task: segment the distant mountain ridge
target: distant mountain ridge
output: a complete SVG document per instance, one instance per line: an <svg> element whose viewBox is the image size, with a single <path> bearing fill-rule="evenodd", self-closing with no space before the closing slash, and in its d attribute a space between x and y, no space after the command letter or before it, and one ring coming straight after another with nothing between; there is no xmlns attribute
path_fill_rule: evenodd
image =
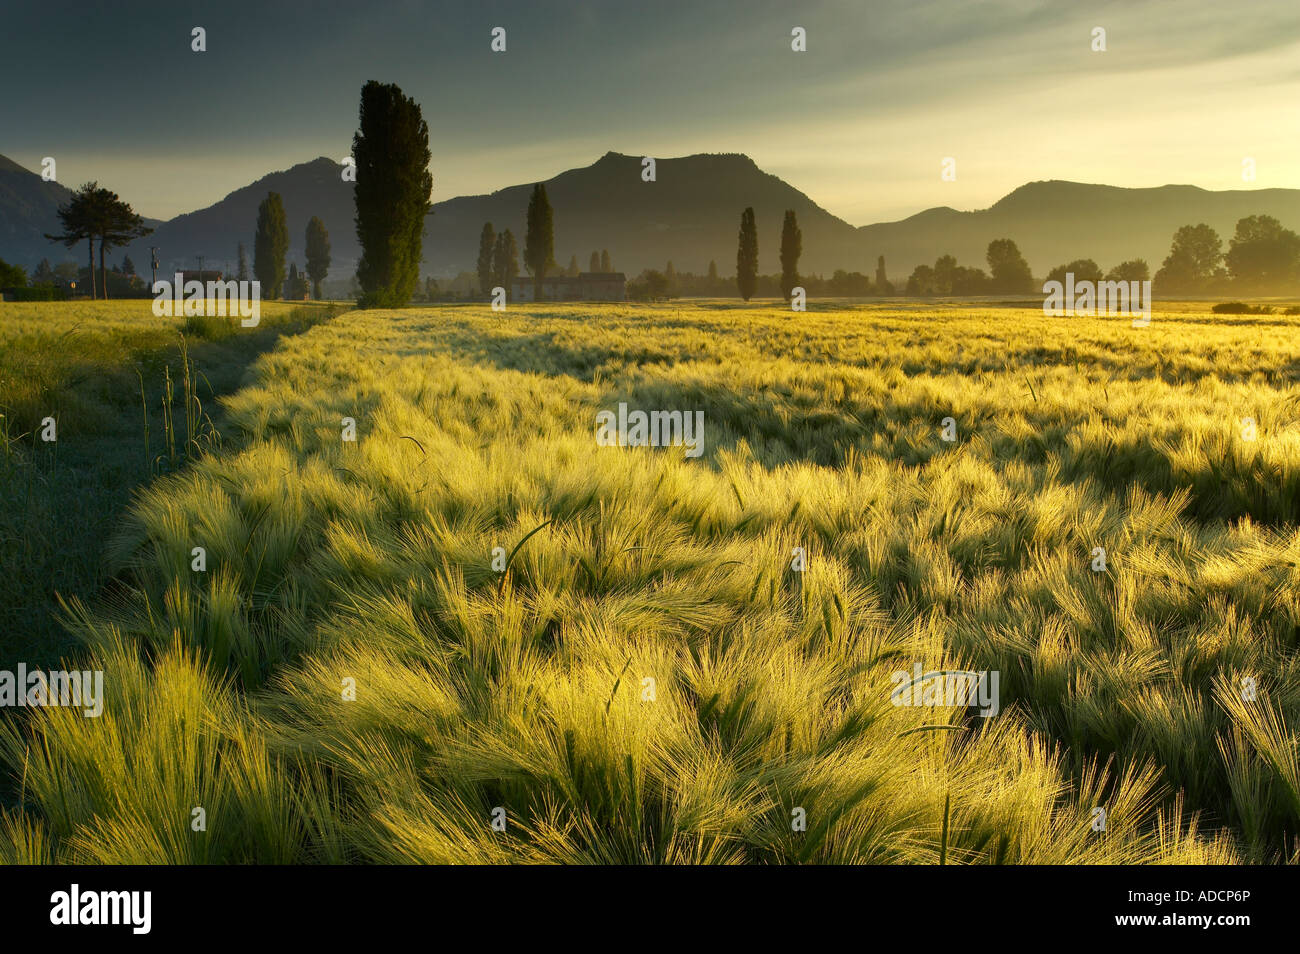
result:
<svg viewBox="0 0 1300 954"><path fill-rule="evenodd" d="M63 230L57 214L59 206L66 204L73 192L57 181L45 181L42 177L0 154L0 259L29 267L35 266L43 257L55 262L70 259L82 264L88 258L85 242L71 249L44 239L45 234L60 234ZM163 223L146 217L145 224L156 228ZM122 252L114 253L114 260L119 260Z"/></svg>
<svg viewBox="0 0 1300 954"><path fill-rule="evenodd" d="M1054 180L1026 183L984 210L969 211L935 207L898 221L855 227L832 214L790 184L762 170L744 154L704 154L656 160L656 181L642 181L642 157L609 152L593 163L544 180L554 210L556 259L563 267L574 254L584 270L591 252L609 249L615 268L631 275L672 262L678 271L704 272L712 259L722 275L733 274L740 211L752 205L757 215L761 272L777 272L781 222L785 209L795 209L803 236L802 272L828 275L838 268L873 275L877 256L884 255L889 278L900 284L916 266L953 253L961 264L984 268L987 243L996 238L1013 238L1037 275L1074 258L1094 258L1104 269L1126 259L1145 258L1155 271L1167 253L1173 233L1181 225L1207 222L1228 243L1237 220L1251 214L1271 214L1289 228L1300 229L1300 189L1210 191L1186 184L1137 189ZM250 266L257 207L269 190L283 196L290 236L289 260L303 267L305 223L314 215L324 220L332 241L331 278L351 276L360 254L355 235L352 184L342 179L338 162L322 157L263 177L212 205L158 224L154 234L127 250L141 270L148 260L147 245L159 245L163 268L194 267L200 254L209 266L234 268L238 242L246 244ZM490 220L498 232L510 227L522 248L530 181L484 195L462 196L436 203L426 224L423 273L442 277L475 269L481 225ZM70 193L0 156L0 258L32 266L43 256L55 261L82 256L45 242L41 233L58 231L55 209Z"/></svg>
<svg viewBox="0 0 1300 954"><path fill-rule="evenodd" d="M43 257L60 260L64 257L62 246L52 246L42 237L45 232L53 234L60 232L57 211L59 205L66 203L71 193L57 182L45 182L41 176L0 155L0 259L13 263L33 264Z"/></svg>
<svg viewBox="0 0 1300 954"><path fill-rule="evenodd" d="M245 245L250 273L252 268L254 236L259 205L270 191L279 193L283 201L290 244L286 260L296 262L300 269L305 266L305 230L310 217L319 216L330 232L333 260L331 270L336 275L353 273L359 253L353 223L354 208L352 183L342 181L339 164L323 157L263 177L235 191L209 207L177 216L159 226L154 234L130 249L138 268L141 259L136 256L137 249L152 245L160 247L160 262L166 267L196 268L196 257L203 254L206 266L235 272L239 242Z"/></svg>
<svg viewBox="0 0 1300 954"><path fill-rule="evenodd" d="M705 154L656 161L656 181L642 181L642 158L610 152L590 166L562 173L544 182L554 212L556 261L564 266L575 253L584 269L591 251L610 250L615 268L634 275L645 268L664 269L670 259L678 271L706 272L709 261L716 260L720 274L733 274L740 217L744 207L754 206L760 235L760 264L765 272L779 269L777 242L785 209L794 208L802 229L805 261L852 262L856 230L777 177L764 172L746 156L735 154ZM474 269L479 233L484 222L491 221L498 232L510 227L523 247L526 208L532 184L520 184L487 195L460 197L435 204L426 232L426 260L452 272Z"/></svg>
<svg viewBox="0 0 1300 954"><path fill-rule="evenodd" d="M889 261L913 263L893 272L894 279L908 275L914 264L932 263L939 254L953 254L959 263L987 268L984 256L989 240L1006 237L1015 240L1037 276L1056 266L1080 258L1092 258L1104 269L1132 258L1146 259L1153 274L1168 253L1174 232L1183 225L1205 223L1216 229L1226 249L1240 218L1261 213L1274 216L1289 228L1300 230L1300 189L1212 191L1189 185L1168 185L1150 188L1128 188L1054 180L1032 182L1021 186L984 211L962 212L945 207L930 209L900 221L864 226L857 230L864 248L879 248Z"/></svg>

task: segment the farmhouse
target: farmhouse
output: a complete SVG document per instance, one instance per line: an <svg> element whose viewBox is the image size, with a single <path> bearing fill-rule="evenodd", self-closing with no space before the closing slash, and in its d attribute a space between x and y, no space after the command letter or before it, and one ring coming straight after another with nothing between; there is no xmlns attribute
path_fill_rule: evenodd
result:
<svg viewBox="0 0 1300 954"><path fill-rule="evenodd" d="M199 270L195 269L182 270L178 273L180 277L179 281L183 284L192 281L196 281L206 285L210 281L214 281L219 282L223 280L223 274L222 270L208 269Z"/></svg>
<svg viewBox="0 0 1300 954"><path fill-rule="evenodd" d="M584 272L575 277L559 275L545 277L542 282L542 300L555 301L583 300L588 301L626 301L626 280L623 272ZM527 275L518 275L513 278L511 299L515 301L534 301L534 279Z"/></svg>

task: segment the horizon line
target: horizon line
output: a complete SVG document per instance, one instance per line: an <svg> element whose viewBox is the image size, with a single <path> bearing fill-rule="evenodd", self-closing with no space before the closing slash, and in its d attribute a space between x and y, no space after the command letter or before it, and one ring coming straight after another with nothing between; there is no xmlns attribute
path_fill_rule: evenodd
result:
<svg viewBox="0 0 1300 954"><path fill-rule="evenodd" d="M746 152L695 152L680 156L653 157L657 162L670 162L703 157L737 157L745 159L760 171L777 179L807 198L813 205L854 229L862 229L874 226L897 224L928 212L947 211L965 215L988 211L1008 197L1029 186L1055 184L1077 185L1129 191L1154 191L1171 188L1191 188L1205 193L1228 194L1253 192L1300 191L1300 187L1272 186L1258 188L1214 189L1187 182L1168 182L1155 186L1126 186L1103 182L1087 182L1078 180L1053 178L1028 180L1005 193L989 206L963 209L948 205L927 206L901 218L880 220L862 224L853 224L819 203L793 183L765 170ZM491 197L510 189L525 188L537 183L545 183L566 173L589 169L610 156L629 159L638 159L643 157L610 149L586 165L569 166L545 178L510 184L489 192L459 194L432 202L429 215L433 215L432 206L461 199ZM286 174L298 168L324 161L338 168L340 162L322 155L294 163L286 168L275 169L205 205L177 213L168 218L142 216L148 220L165 224L212 208L239 192L252 187L272 176ZM24 171L40 179L40 174L18 161L0 154L5 159ZM54 184L70 191L74 189L54 179Z"/></svg>

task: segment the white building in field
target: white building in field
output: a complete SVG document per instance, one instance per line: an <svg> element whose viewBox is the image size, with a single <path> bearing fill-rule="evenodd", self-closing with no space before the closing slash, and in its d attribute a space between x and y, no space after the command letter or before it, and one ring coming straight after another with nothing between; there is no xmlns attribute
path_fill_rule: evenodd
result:
<svg viewBox="0 0 1300 954"><path fill-rule="evenodd" d="M547 275L542 282L541 299L547 301L626 301L626 280L623 272L584 272L575 277L560 275ZM534 301L535 284L531 275L516 275L512 281L511 297L512 301Z"/></svg>

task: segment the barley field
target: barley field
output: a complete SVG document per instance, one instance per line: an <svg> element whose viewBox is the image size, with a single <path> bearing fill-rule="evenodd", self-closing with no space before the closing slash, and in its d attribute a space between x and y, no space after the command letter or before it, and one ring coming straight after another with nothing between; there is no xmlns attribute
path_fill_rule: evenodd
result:
<svg viewBox="0 0 1300 954"><path fill-rule="evenodd" d="M107 580L102 551L134 489L154 477L180 468L191 458L220 447L223 417L218 398L239 388L253 358L272 347L282 334L298 332L338 310L332 306L265 302L259 327L247 330L224 318L155 318L151 299L60 303L0 303L0 663L20 659L31 665L52 665L76 643L56 619L60 596L95 593ZM46 420L56 425L47 435Z"/></svg>
<svg viewBox="0 0 1300 954"><path fill-rule="evenodd" d="M8 774L0 823L0 861L111 863L885 863L894 864L1297 863L1300 820L1300 426L1297 422L1300 317L1211 315L1208 304L1168 303L1141 329L1120 318L1044 318L1041 309L965 303L825 305L801 315L776 307L697 302L654 305L454 306L346 313L277 340L220 399L219 438L138 486L94 554L104 576L95 593L62 598L57 615L78 668L104 670L105 713L93 719L65 707L8 711L0 722L0 755ZM596 414L629 409L703 411L703 452L597 444ZM920 668L998 673L997 714L963 705L893 705L897 675Z"/></svg>

